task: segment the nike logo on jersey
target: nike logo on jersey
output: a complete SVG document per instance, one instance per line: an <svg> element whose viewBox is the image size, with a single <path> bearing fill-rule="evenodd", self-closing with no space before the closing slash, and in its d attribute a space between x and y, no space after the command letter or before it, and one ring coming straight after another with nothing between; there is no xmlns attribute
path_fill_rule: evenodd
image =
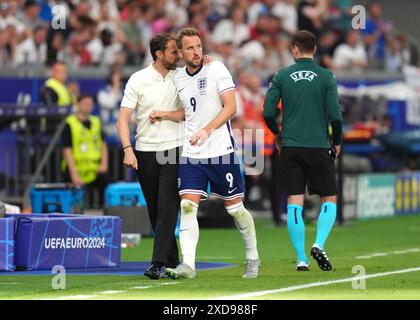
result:
<svg viewBox="0 0 420 320"><path fill-rule="evenodd" d="M228 194L230 194L234 192L238 187L237 187L232 190L228 190Z"/></svg>
<svg viewBox="0 0 420 320"><path fill-rule="evenodd" d="M301 70L303 71L297 71L291 74L290 76L294 81L295 82L302 80L307 80L311 82L316 76L318 76L317 74L311 71L305 70Z"/></svg>
<svg viewBox="0 0 420 320"><path fill-rule="evenodd" d="M179 93L187 87L183 87L185 88L180 89L178 92Z"/></svg>

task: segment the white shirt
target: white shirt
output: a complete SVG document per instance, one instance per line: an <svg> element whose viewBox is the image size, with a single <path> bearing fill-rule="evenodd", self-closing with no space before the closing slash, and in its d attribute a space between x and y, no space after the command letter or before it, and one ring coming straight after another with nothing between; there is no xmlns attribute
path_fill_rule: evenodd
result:
<svg viewBox="0 0 420 320"><path fill-rule="evenodd" d="M290 3L287 3L279 1L274 7L272 11L274 15L280 18L281 18L283 28L290 33L293 34L297 31L297 25L298 19L297 10L296 6Z"/></svg>
<svg viewBox="0 0 420 320"><path fill-rule="evenodd" d="M34 38L28 38L16 46L15 53L14 65L16 66L26 64L44 64L46 60L47 56L47 46L45 42L44 42L37 47L33 39Z"/></svg>
<svg viewBox="0 0 420 320"><path fill-rule="evenodd" d="M212 34L212 38L215 43L218 44L225 42L232 42L238 48L242 42L249 39L250 35L249 33L249 29L248 25L244 24L244 23L236 25L229 19L224 19L219 22L216 26Z"/></svg>
<svg viewBox="0 0 420 320"><path fill-rule="evenodd" d="M165 78L151 65L133 74L128 81L125 88L121 107L135 108L137 129L136 130L136 150L143 151L163 151L175 148L181 146L184 141L184 135L183 122L180 123L167 120L158 121L154 124L150 123L149 116L152 110L169 111L175 111L182 107L178 98L176 87L173 79L174 75L174 71L169 71Z"/></svg>
<svg viewBox="0 0 420 320"><path fill-rule="evenodd" d="M215 61L208 65L205 65L193 75L188 74L186 67L177 70L174 78L180 99L185 110L186 126L186 136L182 156L198 159L218 157L233 152L235 147L235 143L231 134L230 121L213 131L209 138L200 145L196 145L192 146L189 141L192 135L203 128L217 116L222 109L222 102L220 96L227 91L234 90L235 86L230 73L224 65L220 61Z"/></svg>
<svg viewBox="0 0 420 320"><path fill-rule="evenodd" d="M338 46L335 51L333 57L333 63L335 67L344 68L353 68L353 61L359 61L367 63L367 57L365 49L363 45L359 43L355 48L345 43Z"/></svg>

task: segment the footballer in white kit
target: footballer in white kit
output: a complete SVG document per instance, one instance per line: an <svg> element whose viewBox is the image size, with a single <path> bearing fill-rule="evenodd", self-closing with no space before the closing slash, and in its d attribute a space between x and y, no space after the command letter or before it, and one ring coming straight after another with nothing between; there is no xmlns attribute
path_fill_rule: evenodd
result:
<svg viewBox="0 0 420 320"><path fill-rule="evenodd" d="M235 154L235 143L231 133L230 118L236 113L235 87L230 73L222 63L215 61L207 65L203 65L203 58L201 40L197 31L192 28L184 28L178 33L177 40L178 51L188 66L177 70L174 79L178 94L184 108L185 126L185 141L179 167L179 192L181 199L180 245L184 261L175 268L166 268L166 274L172 279L196 277L195 264L195 256L199 235L197 213L201 197L207 197L207 189L209 181L212 193L223 200L227 213L232 216L244 242L245 247L246 265L242 278L257 278L260 263L258 254L255 228L252 216L243 205L244 187L238 160Z"/></svg>
<svg viewBox="0 0 420 320"><path fill-rule="evenodd" d="M194 74L190 74L186 67L177 70L174 79L180 99L184 107L186 123L186 139L184 144L179 172L179 194L200 194L207 198L207 186L209 181L212 194L222 199L226 200L243 197L244 193L243 181L240 171L239 161L234 152L235 148L235 142L231 132L230 121L213 131L205 141L199 141L193 146L190 141L191 137L217 116L223 107L220 97L223 93L236 89L228 69L220 61L215 61L207 65L202 65Z"/></svg>

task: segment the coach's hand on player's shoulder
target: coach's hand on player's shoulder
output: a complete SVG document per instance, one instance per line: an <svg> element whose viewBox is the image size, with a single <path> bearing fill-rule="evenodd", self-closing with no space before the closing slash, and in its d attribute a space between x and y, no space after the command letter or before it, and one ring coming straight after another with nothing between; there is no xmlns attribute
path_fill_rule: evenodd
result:
<svg viewBox="0 0 420 320"><path fill-rule="evenodd" d="M202 129L201 129L191 136L190 141L191 145L200 145L204 143L209 137L211 133L210 131L204 128Z"/></svg>
<svg viewBox="0 0 420 320"><path fill-rule="evenodd" d="M211 56L207 55L204 55L203 60L203 64L206 65L211 63L216 60L215 59L215 58Z"/></svg>
<svg viewBox="0 0 420 320"><path fill-rule="evenodd" d="M137 159L132 148L133 147L129 147L124 150L124 158L123 162L126 167L132 168L136 170L138 169L138 166Z"/></svg>

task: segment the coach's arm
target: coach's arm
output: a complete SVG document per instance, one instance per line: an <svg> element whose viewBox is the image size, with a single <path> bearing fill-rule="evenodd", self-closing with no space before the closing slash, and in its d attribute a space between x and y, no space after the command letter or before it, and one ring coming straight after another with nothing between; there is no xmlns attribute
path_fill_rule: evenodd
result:
<svg viewBox="0 0 420 320"><path fill-rule="evenodd" d="M130 167L137 170L138 166L137 159L134 153L133 147L131 146L129 125L132 114L134 109L125 107L122 106L119 111L117 123L117 129L120 140L123 147L124 153L124 158L123 162L125 166Z"/></svg>
<svg viewBox="0 0 420 320"><path fill-rule="evenodd" d="M203 128L194 134L192 136L190 140L191 146L201 142L202 143L210 136L212 132L220 127L226 123L235 115L236 111L236 100L235 91L233 88L232 90L226 91L220 95L221 101L223 105L222 109L214 119Z"/></svg>
<svg viewBox="0 0 420 320"><path fill-rule="evenodd" d="M164 111L154 110L150 113L149 118L152 124L156 122L157 121L165 120L169 120L175 122L185 121L185 114L184 109L178 109L180 110L172 111Z"/></svg>

